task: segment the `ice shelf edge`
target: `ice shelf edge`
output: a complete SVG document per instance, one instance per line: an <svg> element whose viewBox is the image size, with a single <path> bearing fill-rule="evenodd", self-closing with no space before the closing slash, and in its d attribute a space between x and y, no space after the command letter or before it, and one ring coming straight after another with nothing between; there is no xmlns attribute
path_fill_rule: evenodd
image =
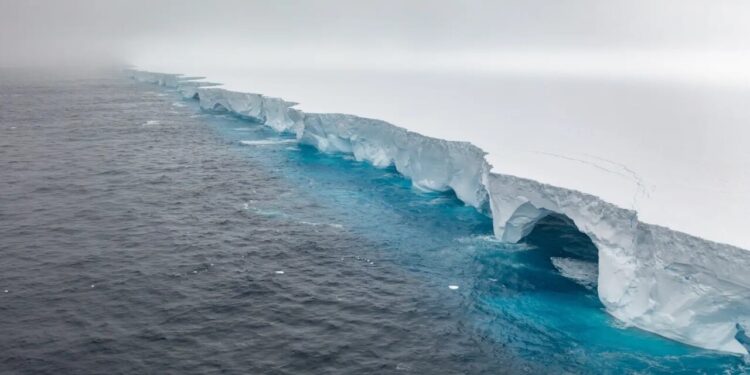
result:
<svg viewBox="0 0 750 375"><path fill-rule="evenodd" d="M218 85L175 74L129 70L128 74L137 81L151 83L177 90L186 99L197 99L204 110L226 112L269 126L277 131L294 133L299 143L313 146L323 152L352 154L357 160L370 162L377 167L393 166L418 188L437 191L453 190L464 203L492 216L495 236L510 243L520 241L541 219L550 214L561 214L572 220L579 230L589 236L598 249L599 258L598 295L609 313L625 323L694 346L740 354L748 354L748 349L736 338L750 329L750 251L706 240L660 226L640 222L635 211L622 208L585 193L491 171L483 150L469 143L431 138L382 121L344 114L326 114L306 113L293 108L296 103L257 94L237 92L214 87Z"/></svg>

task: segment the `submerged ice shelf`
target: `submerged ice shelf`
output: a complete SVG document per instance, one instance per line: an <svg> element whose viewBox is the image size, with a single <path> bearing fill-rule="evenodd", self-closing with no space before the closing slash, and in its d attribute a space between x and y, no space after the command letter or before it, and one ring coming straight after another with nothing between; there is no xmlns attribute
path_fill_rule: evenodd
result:
<svg viewBox="0 0 750 375"><path fill-rule="evenodd" d="M344 114L324 113L307 113L294 108L295 103L262 95L225 90L213 84L180 75L131 71L133 79L177 89L184 98L197 99L204 110L227 112L268 126L280 132L292 132L300 143L312 146L324 152L352 154L357 160L370 162L377 167L393 166L418 188L436 191L452 190L465 203L492 216L495 235L502 240L516 242L532 231L535 224L548 215L559 214L569 218L579 230L589 236L598 250L598 295L608 312L625 323L695 346L747 355L747 349L739 340L750 327L750 275L746 271L750 265L750 251L706 240L663 227L639 222L637 211L623 208L592 195L502 173L492 169L481 149L469 143L430 138L383 121Z"/></svg>

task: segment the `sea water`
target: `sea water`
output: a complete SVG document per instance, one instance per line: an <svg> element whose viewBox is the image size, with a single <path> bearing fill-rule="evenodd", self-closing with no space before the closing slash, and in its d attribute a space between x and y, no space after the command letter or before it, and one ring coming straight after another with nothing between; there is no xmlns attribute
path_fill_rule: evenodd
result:
<svg viewBox="0 0 750 375"><path fill-rule="evenodd" d="M393 169L378 169L343 155L328 155L295 143L292 137L226 114L200 111L196 102L182 100L176 93L127 80L116 73L47 75L2 71L0 83L0 239L0 372L30 373L293 373L742 373L749 370L744 358L695 348L620 324L605 312L596 295L596 251L589 239L563 218L548 217L520 244L506 244L493 239L491 219L458 201L452 193L421 192Z"/></svg>

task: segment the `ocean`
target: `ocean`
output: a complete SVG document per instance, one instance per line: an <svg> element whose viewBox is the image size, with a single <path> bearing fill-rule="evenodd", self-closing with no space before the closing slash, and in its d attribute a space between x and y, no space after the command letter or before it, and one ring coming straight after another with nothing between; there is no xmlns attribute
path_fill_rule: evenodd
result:
<svg viewBox="0 0 750 375"><path fill-rule="evenodd" d="M118 71L74 72L39 72L23 70L0 70L0 353L0 373L36 374L169 373L316 374L412 374L747 373L750 369L744 358L687 346L634 328L624 327L606 313L596 294L596 251L590 240L562 217L547 218L520 244L506 244L493 239L491 218L461 203L453 194L417 190L393 169L379 169L346 156L325 154L295 143L293 137L227 114L206 112L167 89L131 81Z"/></svg>

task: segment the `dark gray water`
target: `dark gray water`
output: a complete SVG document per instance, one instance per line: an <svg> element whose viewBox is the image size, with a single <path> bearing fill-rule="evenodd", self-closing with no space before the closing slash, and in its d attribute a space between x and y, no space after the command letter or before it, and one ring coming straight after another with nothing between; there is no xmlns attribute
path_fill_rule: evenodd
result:
<svg viewBox="0 0 750 375"><path fill-rule="evenodd" d="M245 209L245 203L257 201L280 210L316 211L316 204L280 178L276 172L235 151L191 110L173 105L174 99L124 79L75 77L13 78L5 76L0 89L0 194L0 334L0 369L5 373L332 373L407 373L506 372L520 369L464 331L459 319L453 320L440 295L430 294L421 278L378 258L375 246L333 226L304 224Z"/></svg>
<svg viewBox="0 0 750 375"><path fill-rule="evenodd" d="M113 71L94 74L48 74L0 70L0 373L149 373L336 374L573 373L746 373L746 363L738 357L693 348L635 329L622 327L604 312L593 289L562 276L550 258L565 258L596 262L596 252L587 238L562 221L546 220L520 245L501 244L491 238L491 219L462 204L450 193L421 193L395 172L295 145L288 137L231 116L204 113L172 92L126 80Z"/></svg>

